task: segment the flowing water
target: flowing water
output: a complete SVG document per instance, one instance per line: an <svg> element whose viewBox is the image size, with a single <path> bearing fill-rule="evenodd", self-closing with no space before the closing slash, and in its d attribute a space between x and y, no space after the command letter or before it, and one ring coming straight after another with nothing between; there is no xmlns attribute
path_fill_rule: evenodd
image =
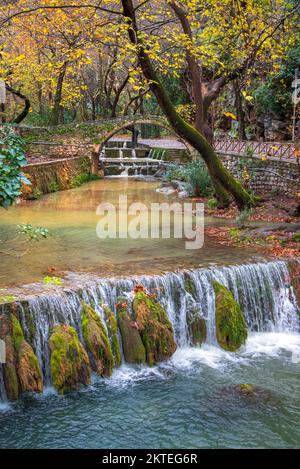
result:
<svg viewBox="0 0 300 469"><path fill-rule="evenodd" d="M3 395L0 416L0 447L118 448L143 447L149 448L238 447L297 447L300 443L299 419L300 415L300 345L298 305L290 282L288 265L283 261L225 267L205 268L153 276L106 280L93 278L81 286L81 294L87 303L93 303L98 314L102 316L102 304L106 303L113 309L119 295L130 296L133 287L140 281L151 292L156 292L159 300L165 307L174 328L178 348L171 360L153 368L122 365L110 379L95 378L92 386L77 393L60 397L50 388L48 339L50 326L60 323L73 325L81 338L80 297L75 284L73 289L28 298L28 306L36 328L34 347L42 367L47 388L42 396L27 395L15 404L6 404ZM247 344L237 353L225 352L217 346L215 338L215 312L212 280L217 280L228 287L242 307L249 329ZM191 347L186 321L186 313L191 310L206 317L208 328L207 342L200 348ZM253 383L259 392L253 396L237 393L234 386L240 383ZM27 332L26 314L20 314L25 336Z"/></svg>
<svg viewBox="0 0 300 469"><path fill-rule="evenodd" d="M300 443L300 338L299 309L292 287L287 263L283 261L261 262L254 252L218 245L207 237L203 249L192 251L184 250L184 239L101 240L96 237L97 207L101 202L117 203L119 194L127 194L129 204L138 201L147 204L171 200L155 191L157 184L120 179L93 182L78 189L47 195L38 201L26 203L1 213L0 226L0 239L13 249L19 249L18 240L13 241L16 224L25 223L44 226L51 231L51 237L34 245L30 253L19 258L2 257L0 267L0 282L5 286L40 280L41 282L11 289L17 291L19 314L25 336L28 341L34 325L33 347L43 371L45 390L42 395L26 395L16 403L7 403L0 363L0 448L131 448L260 447L297 447ZM73 325L82 341L81 316L81 299L94 306L97 313L103 318L102 304L108 304L114 312L119 296L131 298L133 287L141 282L164 306L173 325L178 349L170 360L155 367L121 365L108 380L93 376L92 386L61 397L51 388L48 340L50 329L57 324ZM215 279L230 289L241 306L248 325L249 335L246 345L237 353L225 352L218 347L215 335L215 301L212 283ZM207 319L207 342L200 348L192 347L186 318L191 312ZM55 272L68 271L61 286L44 286L41 280L49 270ZM237 392L236 384L250 383L256 386L257 393L250 396ZM217 223L211 219L207 219L206 224Z"/></svg>

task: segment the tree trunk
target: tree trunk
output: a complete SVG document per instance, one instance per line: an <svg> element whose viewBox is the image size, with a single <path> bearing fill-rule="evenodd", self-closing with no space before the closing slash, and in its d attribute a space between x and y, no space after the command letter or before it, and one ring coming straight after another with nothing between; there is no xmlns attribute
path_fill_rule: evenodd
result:
<svg viewBox="0 0 300 469"><path fill-rule="evenodd" d="M129 37L132 43L138 46L137 51L139 61L145 77L148 79L150 88L156 97L160 106L167 118L174 131L200 153L207 166L210 175L213 181L217 181L227 191L232 195L239 209L242 209L254 203L253 198L231 174L222 164L220 160L210 144L197 130L182 119L176 111L153 66L138 35L138 29L136 21L135 12L132 0L122 0L123 10L123 14L127 21L129 26L128 31Z"/></svg>
<svg viewBox="0 0 300 469"><path fill-rule="evenodd" d="M3 103L1 103L0 108L0 121L1 123L5 123L6 122L5 113L5 104Z"/></svg>
<svg viewBox="0 0 300 469"><path fill-rule="evenodd" d="M54 106L52 114L52 118L51 121L52 125L58 125L59 123L61 112L61 108L62 90L64 79L66 73L67 67L67 62L65 62L62 67L59 73L56 89L54 100Z"/></svg>
<svg viewBox="0 0 300 469"><path fill-rule="evenodd" d="M247 140L247 137L245 131L245 113L243 107L242 97L239 85L238 80L233 81L233 86L235 97L235 107L237 116L238 124L238 131L239 139L243 140Z"/></svg>
<svg viewBox="0 0 300 469"><path fill-rule="evenodd" d="M31 104L28 98L20 92L15 90L8 85L6 83L6 89L13 94L18 97L24 100L24 108L23 110L13 121L14 124L18 124L23 121L28 114L31 107Z"/></svg>

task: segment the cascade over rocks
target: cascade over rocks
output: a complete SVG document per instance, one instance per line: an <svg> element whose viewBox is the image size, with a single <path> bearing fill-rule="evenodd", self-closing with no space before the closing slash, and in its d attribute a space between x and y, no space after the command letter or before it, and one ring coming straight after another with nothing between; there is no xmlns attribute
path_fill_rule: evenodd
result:
<svg viewBox="0 0 300 469"><path fill-rule="evenodd" d="M189 335L190 341L193 346L198 346L205 342L207 335L207 331L206 322L204 318L200 316L197 309L190 308L187 312L186 318Z"/></svg>
<svg viewBox="0 0 300 469"><path fill-rule="evenodd" d="M82 302L82 311L81 315L82 319L82 328L84 340L86 345L86 349L89 355L92 368L96 373L102 376L107 377L111 376L115 360L112 351L105 328L100 318L91 306L89 306Z"/></svg>
<svg viewBox="0 0 300 469"><path fill-rule="evenodd" d="M232 294L228 289L218 282L214 281L213 286L215 294L216 308L216 335L219 345L224 349L228 351L235 351L245 344L247 337L247 325L240 307L238 303L236 303Z"/></svg>
<svg viewBox="0 0 300 469"><path fill-rule="evenodd" d="M95 283L80 285L78 290L54 292L0 304L0 338L6 344L6 362L0 366L0 400L17 400L22 392L35 391L40 392L44 385L53 384L60 393L76 390L82 385L89 384L92 369L103 376L109 376L114 366L120 365L122 360L129 364L154 364L169 358L176 349L176 343L181 347L199 346L204 342L215 344L216 339L225 350L235 351L246 342L247 330L258 332L268 332L274 330L300 332L299 303L296 298L299 291L299 261L290 261L276 261L244 265L197 269L154 276L122 279L100 279ZM252 396L252 387L241 384L241 395ZM119 337L121 338L123 357L120 348ZM230 285L230 291L222 285ZM43 368L43 380L39 362ZM147 293L155 291L155 295Z"/></svg>
<svg viewBox="0 0 300 469"><path fill-rule="evenodd" d="M118 323L122 339L122 344L125 361L130 364L142 364L146 363L146 351L144 346L139 332L133 323L133 321L128 311L128 305L126 300L122 299L117 305L117 313Z"/></svg>
<svg viewBox="0 0 300 469"><path fill-rule="evenodd" d="M107 305L102 305L103 307L108 333L108 335L114 359L114 363L116 367L122 366L121 365L122 359L121 354L118 333L118 327L116 318L114 314L111 310Z"/></svg>
<svg viewBox="0 0 300 469"><path fill-rule="evenodd" d="M4 372L4 381L7 395L10 400L17 400L22 392L43 392L43 379L41 370L36 356L30 344L25 340L23 331L20 322L12 312L0 315L0 338L5 341L6 351L6 362L3 366Z"/></svg>
<svg viewBox="0 0 300 469"><path fill-rule="evenodd" d="M152 366L171 357L176 350L177 346L175 341L173 328L165 310L152 296L147 294L144 290L136 291L133 303L133 308L143 344L146 351L147 363Z"/></svg>
<svg viewBox="0 0 300 469"><path fill-rule="evenodd" d="M59 393L63 394L66 392L79 389L80 384L89 385L90 383L91 370L88 356L83 346L80 342L77 334L74 328L66 325L60 325L53 328L49 341L49 345L51 352L51 358L50 362L52 381L53 384Z"/></svg>

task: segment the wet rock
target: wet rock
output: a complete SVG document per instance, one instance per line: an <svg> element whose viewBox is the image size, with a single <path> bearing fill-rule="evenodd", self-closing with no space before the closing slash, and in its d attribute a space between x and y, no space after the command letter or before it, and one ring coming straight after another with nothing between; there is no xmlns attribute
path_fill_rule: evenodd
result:
<svg viewBox="0 0 300 469"><path fill-rule="evenodd" d="M119 341L118 332L117 320L114 314L108 306L104 305L104 313L106 321L108 331L108 335L110 342L113 355L114 359L114 363L117 367L121 365L121 361L122 361Z"/></svg>
<svg viewBox="0 0 300 469"><path fill-rule="evenodd" d="M114 363L114 359L112 351L106 331L101 319L97 314L93 308L82 302L82 311L81 315L82 319L82 327L83 335L93 371L102 376L107 377L111 376Z"/></svg>
<svg viewBox="0 0 300 469"><path fill-rule="evenodd" d="M234 397L243 399L247 399L248 402L252 402L256 404L276 403L278 401L278 397L271 391L262 387L258 386L248 383L240 383L242 384L231 385L227 386L222 389L222 397Z"/></svg>
<svg viewBox="0 0 300 469"><path fill-rule="evenodd" d="M144 346L139 332L134 324L132 319L128 311L128 304L124 301L122 301L117 304L117 313L118 323L122 339L122 344L125 361L130 364L141 364L146 363L146 351Z"/></svg>
<svg viewBox="0 0 300 469"><path fill-rule="evenodd" d="M12 338L9 336L5 336L4 340L6 348L6 362L3 366L4 374L4 382L7 395L8 399L13 401L18 399L20 394L20 390L18 378L17 374L15 350L13 344Z"/></svg>
<svg viewBox="0 0 300 469"><path fill-rule="evenodd" d="M20 386L22 392L37 392L41 393L43 390L43 382L42 373L36 356L33 351L32 347L24 340L23 340L20 346L18 357L17 373L19 378Z"/></svg>
<svg viewBox="0 0 300 469"><path fill-rule="evenodd" d="M4 383L9 400L16 400L22 392L43 392L43 379L41 370L36 356L30 344L25 340L21 324L15 315L11 313L0 318L1 326L1 337L4 341L6 346L6 362L3 366L4 372Z"/></svg>
<svg viewBox="0 0 300 469"><path fill-rule="evenodd" d="M81 384L86 385L90 384L90 378L91 372L89 360L87 353L81 343L74 328L64 325L60 325L53 328L49 341L49 345L51 353L50 365L51 369L52 382L58 392L62 394L69 391L78 390Z"/></svg>
<svg viewBox="0 0 300 469"><path fill-rule="evenodd" d="M216 334L219 345L224 349L228 351L235 351L245 344L247 337L247 325L240 307L229 290L218 282L213 282L213 286L215 294L216 308Z"/></svg>
<svg viewBox="0 0 300 469"><path fill-rule="evenodd" d="M299 307L300 309L300 263L299 261L295 259L296 260L289 260L288 265L289 272L290 274L290 279Z"/></svg>
<svg viewBox="0 0 300 469"><path fill-rule="evenodd" d="M146 350L147 361L150 366L170 358L176 350L177 346L174 337L174 333L172 325L168 318L166 311L164 309L154 298L143 291L137 291L134 298L133 304L133 308L143 344Z"/></svg>
<svg viewBox="0 0 300 469"><path fill-rule="evenodd" d="M187 311L187 315L186 317L189 334L190 339L192 346L198 346L206 341L207 333L206 322L204 318L200 316L199 310L191 308Z"/></svg>

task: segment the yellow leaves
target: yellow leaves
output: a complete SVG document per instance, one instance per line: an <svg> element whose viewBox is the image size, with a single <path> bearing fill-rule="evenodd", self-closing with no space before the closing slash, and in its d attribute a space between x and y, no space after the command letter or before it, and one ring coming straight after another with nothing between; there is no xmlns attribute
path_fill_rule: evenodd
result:
<svg viewBox="0 0 300 469"><path fill-rule="evenodd" d="M246 91L242 91L242 94L245 100L249 102L252 102L254 98L252 97L254 96L248 95Z"/></svg>
<svg viewBox="0 0 300 469"><path fill-rule="evenodd" d="M225 112L223 113L225 117L229 117L234 120L238 119L237 118L233 113L229 112Z"/></svg>
<svg viewBox="0 0 300 469"><path fill-rule="evenodd" d="M258 152L258 155L262 161L266 161L267 159L267 155L260 152L259 154Z"/></svg>

